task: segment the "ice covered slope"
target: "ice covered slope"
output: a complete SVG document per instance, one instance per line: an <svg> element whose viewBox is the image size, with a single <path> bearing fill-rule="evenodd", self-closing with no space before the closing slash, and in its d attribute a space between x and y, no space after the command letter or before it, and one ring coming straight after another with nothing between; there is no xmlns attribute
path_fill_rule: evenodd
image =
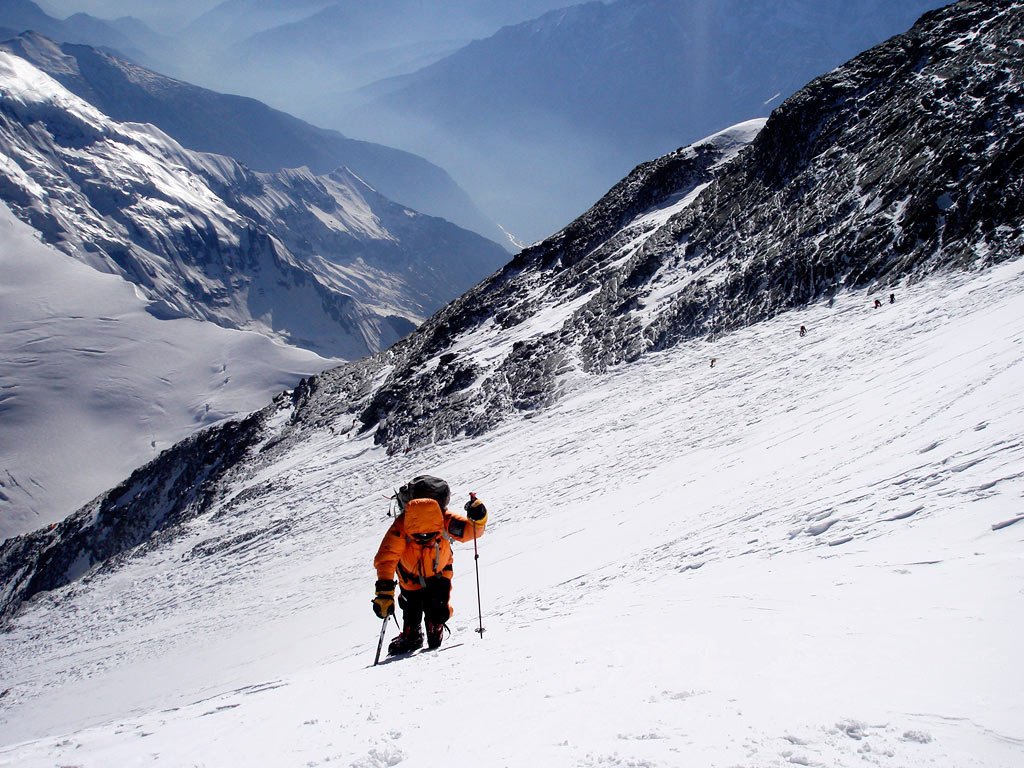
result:
<svg viewBox="0 0 1024 768"><path fill-rule="evenodd" d="M531 419L509 420L485 436L393 455L336 421L300 431L289 399L237 430L256 432L243 460L210 495L205 511L147 544L135 556L27 603L0 639L0 766L112 765L579 766L967 766L1015 768L1024 760L1024 676L1018 663L1024 581L1024 421L1018 397L1024 378L1024 264L1018 260L982 272L935 275L875 310L865 291L849 291L713 340L692 340L600 374L570 376L562 400ZM370 613L373 553L387 525L384 496L401 480L425 470L449 478L458 501L473 489L487 500L493 523L479 544L485 637L477 639L472 545L456 551L455 615L447 650L369 669L380 624Z"/></svg>
<svg viewBox="0 0 1024 768"><path fill-rule="evenodd" d="M426 316L506 261L500 246L442 220L424 216L389 201L346 170L320 178L303 169L272 174L255 173L230 158L188 151L152 125L115 122L22 58L0 50L0 197L50 242L99 270L116 273L135 283L153 303L153 314L163 317L189 316L232 328L254 330L330 356L354 359L382 349L407 333Z"/></svg>
<svg viewBox="0 0 1024 768"><path fill-rule="evenodd" d="M296 348L276 344L260 334L225 329L190 319L161 321L151 316L133 286L115 275L103 274L39 242L37 234L0 203L0 540L57 522L158 454L202 426L261 407L276 392L336 362Z"/></svg>

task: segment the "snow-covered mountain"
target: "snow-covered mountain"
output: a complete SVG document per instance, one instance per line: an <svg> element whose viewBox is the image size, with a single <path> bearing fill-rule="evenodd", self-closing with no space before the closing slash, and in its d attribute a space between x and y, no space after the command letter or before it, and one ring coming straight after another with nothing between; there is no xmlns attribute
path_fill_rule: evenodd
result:
<svg viewBox="0 0 1024 768"><path fill-rule="evenodd" d="M448 307L387 353L310 378L247 419L205 431L170 450L56 528L8 541L0 551L7 624L0 664L0 760L20 766L136 764L356 765L862 765L1015 767L1024 753L1019 646L1024 425L1016 399L1024 373L1024 182L1022 178L1024 2L976 2L930 14L910 31L808 85L761 124L743 124L638 168L586 214ZM477 639L472 547L456 553L455 615L444 651L369 668L381 623L371 616L372 555L386 528L387 495L397 483L425 470L448 478L458 498L477 490L492 511L478 560L485 635Z"/></svg>
<svg viewBox="0 0 1024 768"><path fill-rule="evenodd" d="M0 51L0 147L4 156L0 193L18 215L41 232L46 240L98 269L119 274L134 282L154 302L153 313L163 317L185 316L213 321L225 327L257 330L330 356L353 359L383 348L404 335L424 317L504 262L507 255L498 245L446 222L393 204L345 169L321 178L304 169L268 174L254 173L231 158L188 151L152 125L115 122L21 58Z"/></svg>
<svg viewBox="0 0 1024 768"><path fill-rule="evenodd" d="M450 171L490 215L528 243L547 236L582 211L633 166L740 121L766 115L801 86L863 50L909 28L922 12L943 5L945 0L637 0L577 4L496 32L414 73L369 86L361 96L370 103L353 110L351 98L321 100L320 111L303 113L349 133L422 153Z"/></svg>
<svg viewBox="0 0 1024 768"><path fill-rule="evenodd" d="M21 58L0 50L0 201L46 241L83 263L93 279L62 265L24 275L27 261L59 265L52 257L21 254L11 238L2 242L4 294L0 306L3 418L0 422L0 540L61 519L194 429L259 407L274 392L328 366L328 361L298 349L305 347L331 359L354 359L381 349L408 332L432 311L506 261L506 252L489 240L391 202L345 168L321 177L303 169L259 175L227 157L189 152L151 125L115 122ZM105 281L101 273L120 276L136 287ZM269 342L274 338L292 345L289 351ZM135 317L145 310L152 323Z"/></svg>
<svg viewBox="0 0 1024 768"><path fill-rule="evenodd" d="M440 217L497 241L505 238L499 228L487 219L444 170L415 155L376 144L350 139L335 131L321 129L249 98L218 93L158 74L104 51L83 45L59 44L30 31L0 44L0 48L25 59L108 116L118 121L152 123L189 149L230 156L255 171L274 172L284 168L306 167L318 174L327 174L345 165L386 197L429 215Z"/></svg>

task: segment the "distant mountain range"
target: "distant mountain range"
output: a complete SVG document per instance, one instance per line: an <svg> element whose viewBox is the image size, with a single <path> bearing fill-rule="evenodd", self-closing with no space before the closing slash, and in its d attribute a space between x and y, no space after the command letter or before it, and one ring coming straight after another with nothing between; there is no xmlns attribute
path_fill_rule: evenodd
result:
<svg viewBox="0 0 1024 768"><path fill-rule="evenodd" d="M271 172L286 168L309 167L314 173L325 174L345 165L382 194L422 212L447 219L498 242L509 242L503 232L482 214L465 192L440 168L415 155L376 144L349 139L336 131L323 130L250 98L222 94L170 78L93 47L68 43L61 44L30 31L0 43L0 48L30 61L70 90L116 120L153 123L188 148L232 156L254 170Z"/></svg>
<svg viewBox="0 0 1024 768"><path fill-rule="evenodd" d="M219 47L235 44L267 30L303 21L333 4L334 0L225 0L201 15L186 26L181 36L185 40L194 39L205 44L215 40L219 41Z"/></svg>
<svg viewBox="0 0 1024 768"><path fill-rule="evenodd" d="M13 33L30 30L60 41L71 41L91 45L99 48L116 51L141 63L154 63L153 49L161 47L160 36L138 21L128 18L108 22L84 13L77 13L63 20L53 18L30 0L0 0L0 29Z"/></svg>
<svg viewBox="0 0 1024 768"><path fill-rule="evenodd" d="M240 156L257 168L264 167L247 145L277 146L272 162L295 163L301 146L329 144L328 158L338 157L384 194L415 209L443 217L500 242L508 242L500 226L524 243L541 239L590 206L600 194L636 164L742 120L764 115L807 81L911 25L922 12L941 5L943 0L631 0L570 5L553 0L511 4L480 0L461 0L439 8L411 0L367 4L353 0L226 0L171 39L154 39L141 28L116 27L123 45L150 58L130 57L153 69L221 90L252 95L315 123L429 159L451 173L457 184L433 167L368 146L339 146L341 134L288 141L298 130L260 116L251 142L236 129L205 131L232 141L208 141L200 124L180 131L180 112L123 117L153 121L190 147ZM71 18L62 24L60 40L96 44L83 33L73 34ZM180 96L183 104L200 104L210 99L193 91ZM245 120L256 108L220 105ZM0 26L15 27L0 8ZM12 0L28 15L29 0ZM308 153L311 169L327 171Z"/></svg>
<svg viewBox="0 0 1024 768"><path fill-rule="evenodd" d="M800 86L862 50L908 28L922 12L943 4L942 0L624 0L569 5L555 0L508 4L485 0L461 0L438 7L412 0L366 3L353 0L226 0L172 38L155 38L136 22L106 23L124 47L149 57L127 56L154 69L220 90L251 95L315 123L428 158L452 175L460 188L406 158L401 160L375 149L347 147L345 163L388 197L422 211L439 215L502 243L504 235L489 219L527 243L542 238L593 203L600 193L638 163L742 120L763 116ZM95 44L96 31L73 33L77 16L62 23L58 40ZM200 125L179 133L166 117L165 129L188 146L222 152L223 147L188 143L203 132ZM276 125L259 139L295 134ZM0 5L0 26L18 28ZM29 0L6 0L28 14ZM235 136L236 156L246 149L244 138ZM181 98L182 103L202 103L195 92ZM474 212L461 189L480 207ZM386 171L399 164L395 179ZM235 106L243 118L252 111Z"/></svg>
<svg viewBox="0 0 1024 768"><path fill-rule="evenodd" d="M176 33L194 19L218 5L222 0L138 0L38 0L39 5L52 16L63 18L79 12L84 12L100 18L109 19L118 19L131 16L140 19L151 28L166 34Z"/></svg>
<svg viewBox="0 0 1024 768"><path fill-rule="evenodd" d="M942 0L721 0L621 0L575 5L502 30L412 74L372 85L359 95L369 102L356 110L351 99L324 102L315 119L343 130L422 153L445 166L504 227L530 241L546 235L593 203L597 195L636 164L742 120L765 115L806 82L862 50L908 28L922 12L943 4Z"/></svg>

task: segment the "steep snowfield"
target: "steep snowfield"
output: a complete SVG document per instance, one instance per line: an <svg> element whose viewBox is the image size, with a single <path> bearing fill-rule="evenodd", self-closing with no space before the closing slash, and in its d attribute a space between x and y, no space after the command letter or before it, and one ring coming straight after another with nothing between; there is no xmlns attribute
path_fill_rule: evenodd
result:
<svg viewBox="0 0 1024 768"><path fill-rule="evenodd" d="M507 422L486 435L390 457L370 439L326 429L232 491L181 535L116 569L34 599L0 639L0 766L536 766L1018 766L1024 763L1024 675L1017 660L1023 623L1024 417L1018 399L1024 377L1024 264L1019 260L981 273L948 275L897 290L897 303L871 309L872 296L853 292L712 341L686 342L600 376L578 376L561 402L530 419ZM385 529L388 489L424 470L450 479L457 500L473 489L488 502L493 522L479 546L485 638L477 638L472 546L456 552L455 614L447 650L370 668L380 623L371 616L372 556Z"/></svg>
<svg viewBox="0 0 1024 768"><path fill-rule="evenodd" d="M102 273L39 242L36 233L0 202L0 540L34 530L64 517L197 428L261 407L273 393L295 384L302 376L328 368L333 362L306 351L280 345L257 333L230 330L189 319L159 321L146 311L147 303L123 278Z"/></svg>

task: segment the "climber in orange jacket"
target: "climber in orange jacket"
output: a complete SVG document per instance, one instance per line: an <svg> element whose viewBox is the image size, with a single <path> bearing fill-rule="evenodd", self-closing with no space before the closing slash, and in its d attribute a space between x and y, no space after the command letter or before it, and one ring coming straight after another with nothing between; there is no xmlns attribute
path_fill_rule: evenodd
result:
<svg viewBox="0 0 1024 768"><path fill-rule="evenodd" d="M374 612L381 620L394 613L395 572L402 590L397 601L403 612L403 630L389 644L388 655L404 653L421 648L424 640L421 625L425 618L428 647L434 649L441 645L443 632L453 611L449 603L453 570L452 541L466 542L482 536L486 525L487 511L482 501L474 496L465 505L466 517L447 511L450 494L447 482L424 474L415 478L396 492L395 498L401 511L385 535L374 559L377 574L376 595L372 602Z"/></svg>

